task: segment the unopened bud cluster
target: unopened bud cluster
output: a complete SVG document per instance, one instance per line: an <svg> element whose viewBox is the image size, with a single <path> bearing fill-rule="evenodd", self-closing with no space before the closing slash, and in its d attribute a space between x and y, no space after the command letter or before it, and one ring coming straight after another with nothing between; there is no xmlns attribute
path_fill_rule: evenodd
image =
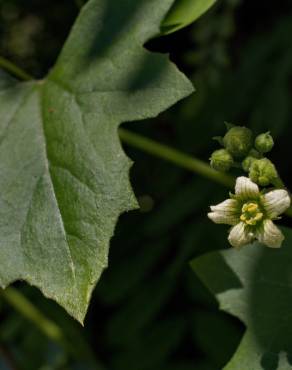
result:
<svg viewBox="0 0 292 370"><path fill-rule="evenodd" d="M271 132L262 133L254 138L253 132L249 128L242 126L234 126L227 123L227 131L224 137L215 138L224 147L221 149L215 150L210 157L210 165L216 170L223 172L228 172L233 167L241 167L244 171L248 173L250 179L254 182L261 186L267 186L276 182L279 177L276 169L273 163L267 158L264 156L274 147L274 141L270 133Z"/></svg>

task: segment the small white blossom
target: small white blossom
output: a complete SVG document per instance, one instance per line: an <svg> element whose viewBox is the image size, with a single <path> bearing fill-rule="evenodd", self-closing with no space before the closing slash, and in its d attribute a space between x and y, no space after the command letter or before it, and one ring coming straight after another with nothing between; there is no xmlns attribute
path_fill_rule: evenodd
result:
<svg viewBox="0 0 292 370"><path fill-rule="evenodd" d="M272 248L279 248L284 240L284 236L278 227L271 221L279 218L278 216L284 212L289 208L291 200L287 191L283 189L279 189L273 190L265 194L261 193L257 184L253 183L248 177L240 177L236 179L235 191L235 195L231 195L231 199L228 199L214 206L211 206L211 212L207 215L214 223L232 225L228 239L231 245L236 248L241 247L256 240Z"/></svg>

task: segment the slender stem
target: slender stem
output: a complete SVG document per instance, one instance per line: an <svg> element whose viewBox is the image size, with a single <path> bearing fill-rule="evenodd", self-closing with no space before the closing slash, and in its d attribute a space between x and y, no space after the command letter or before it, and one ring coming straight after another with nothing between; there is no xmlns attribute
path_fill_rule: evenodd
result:
<svg viewBox="0 0 292 370"><path fill-rule="evenodd" d="M62 329L55 323L49 319L20 292L13 287L9 287L4 290L0 290L0 294L2 298L24 317L31 322L46 336L51 340L57 343L73 358L80 360L80 358L87 358L94 365L96 370L102 370L103 368L100 363L96 360L95 355L91 350L86 341L77 335L78 343L76 338L77 347L73 346L63 333Z"/></svg>
<svg viewBox="0 0 292 370"><path fill-rule="evenodd" d="M54 341L64 345L64 339L62 331L55 323L50 320L40 311L23 295L15 289L11 287L1 291L1 296L23 316L27 319L35 324L43 334L44 334L49 338Z"/></svg>
<svg viewBox="0 0 292 370"><path fill-rule="evenodd" d="M225 186L229 187L233 187L235 182L234 178L226 174L223 174L213 169L205 162L167 146L154 141L150 139L129 131L123 128L119 128L119 135L122 141L129 145L133 146L146 152L152 155L166 160L189 170L212 180Z"/></svg>
<svg viewBox="0 0 292 370"><path fill-rule="evenodd" d="M26 81L31 80L34 78L32 76L10 61L5 58L1 56L0 57L0 68L2 68L8 72L12 74L16 77L20 79Z"/></svg>

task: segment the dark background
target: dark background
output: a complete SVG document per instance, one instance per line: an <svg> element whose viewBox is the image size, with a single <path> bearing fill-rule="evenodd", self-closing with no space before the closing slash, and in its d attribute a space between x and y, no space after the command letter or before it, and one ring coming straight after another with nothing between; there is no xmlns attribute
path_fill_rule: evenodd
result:
<svg viewBox="0 0 292 370"><path fill-rule="evenodd" d="M219 311L216 301L201 284L189 266L189 261L197 256L214 249L228 248L226 239L227 227L214 225L206 217L209 205L225 199L228 190L199 176L128 147L124 149L135 162L131 175L132 184L141 206L140 210L123 215L120 219L110 249L109 267L98 284L83 328L54 303L47 300L35 289L21 283L15 284L38 308L61 327L69 343L68 349L50 340L35 326L20 315L0 297L0 369L19 370L95 369L122 370L220 370L232 356L244 332L244 326L236 319ZM174 34L151 41L145 46L153 51L170 53L170 57L193 82L197 92L154 120L123 125L127 128L205 160L217 146L210 138L224 133L224 121L249 126L257 133L270 130L277 142L272 157L287 185L292 186L289 176L290 162L291 119L292 55L291 39L292 31L292 1L271 2L248 0L218 0L217 4L196 23ZM0 55L7 57L37 78L45 76L55 60L78 13L78 4L71 0L0 0Z"/></svg>

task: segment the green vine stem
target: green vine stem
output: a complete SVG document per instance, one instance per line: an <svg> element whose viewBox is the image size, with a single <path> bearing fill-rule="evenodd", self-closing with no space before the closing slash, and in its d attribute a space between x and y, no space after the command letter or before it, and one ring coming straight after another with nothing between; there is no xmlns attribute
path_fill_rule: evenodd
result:
<svg viewBox="0 0 292 370"><path fill-rule="evenodd" d="M52 340L64 346L64 339L62 331L56 324L48 319L22 294L14 288L10 287L1 291L1 296L23 316L27 319L35 324L39 329L45 335Z"/></svg>
<svg viewBox="0 0 292 370"><path fill-rule="evenodd" d="M77 348L70 343L63 333L62 328L57 325L56 323L49 319L30 301L20 292L16 289L12 287L9 287L4 290L0 290L0 294L4 300L25 318L32 323L48 338L54 342L59 344L71 357L80 360L81 357L89 359L95 365L97 370L101 370L102 368L91 351L87 344L83 339L79 339Z"/></svg>
<svg viewBox="0 0 292 370"><path fill-rule="evenodd" d="M150 154L168 161L191 171L207 178L222 185L232 188L234 186L235 180L233 177L226 174L223 174L211 168L207 163L170 147L166 145L162 144L150 139L129 131L123 128L119 128L119 135L122 141L127 144L142 150Z"/></svg>
<svg viewBox="0 0 292 370"><path fill-rule="evenodd" d="M5 58L0 56L0 67L2 68L13 75L21 80L28 81L33 79L33 77L16 65Z"/></svg>

